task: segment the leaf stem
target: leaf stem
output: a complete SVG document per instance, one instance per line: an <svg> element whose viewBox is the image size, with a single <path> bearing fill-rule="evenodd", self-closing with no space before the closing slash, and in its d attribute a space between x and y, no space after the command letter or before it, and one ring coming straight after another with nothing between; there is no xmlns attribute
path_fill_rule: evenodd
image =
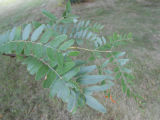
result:
<svg viewBox="0 0 160 120"><path fill-rule="evenodd" d="M45 60L40 59L41 63L42 62L47 66L53 71L54 71L61 80L63 79L56 70L53 69L49 64L44 61Z"/></svg>
<svg viewBox="0 0 160 120"><path fill-rule="evenodd" d="M11 57L12 58L16 57L16 54L7 54L3 53L2 55Z"/></svg>
<svg viewBox="0 0 160 120"><path fill-rule="evenodd" d="M55 70L47 63L43 60L42 59L38 59L47 66L53 71L54 71L61 80L63 79L56 70ZM12 57L16 57L16 54L7 54L3 53L2 55ZM30 56L34 57L36 56L32 55ZM26 57L28 56L23 56Z"/></svg>
<svg viewBox="0 0 160 120"><path fill-rule="evenodd" d="M108 53L113 52L111 51L106 51L94 50L89 49L85 48L77 47L71 47L68 49L76 49L83 50L91 52L95 52Z"/></svg>

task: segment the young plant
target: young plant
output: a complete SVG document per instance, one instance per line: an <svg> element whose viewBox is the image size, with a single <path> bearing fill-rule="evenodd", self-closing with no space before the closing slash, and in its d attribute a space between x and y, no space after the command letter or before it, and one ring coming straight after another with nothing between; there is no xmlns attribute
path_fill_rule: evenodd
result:
<svg viewBox="0 0 160 120"><path fill-rule="evenodd" d="M25 65L27 66L27 69L31 75L35 75L36 81L43 80L43 87L49 89L51 97L56 97L61 100L65 103L67 103L67 108L69 112L75 113L78 108L83 106L86 104L92 108L100 112L105 113L106 109L103 105L99 103L93 95L93 93L98 92L104 92L110 89L114 84L114 80L120 80L123 92L129 96L131 95L136 96L130 85L132 81L133 76L129 74L133 71L125 67L125 64L130 60L122 58L126 53L124 52L118 52L114 50L114 47L124 43L127 40L133 39L131 34L120 35L115 33L111 36L107 38L102 35L102 30L104 26L97 23L93 24L91 21L79 20L77 16L71 14L71 5L69 1L66 6L66 11L63 13L62 18L59 19L51 13L47 11L42 11L43 14L49 18L48 23L42 24L38 22L30 23L26 25L15 27L11 30L9 30L0 35L0 54L8 56L15 57ZM96 60L101 62L97 64Z"/></svg>

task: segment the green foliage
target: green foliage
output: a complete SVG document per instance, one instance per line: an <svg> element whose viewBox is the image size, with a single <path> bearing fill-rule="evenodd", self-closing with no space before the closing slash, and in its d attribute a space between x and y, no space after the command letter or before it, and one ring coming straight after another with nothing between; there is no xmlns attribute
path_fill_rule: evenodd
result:
<svg viewBox="0 0 160 120"><path fill-rule="evenodd" d="M133 90L131 90L131 85L133 76L129 73L133 72L125 66L129 60L124 58L125 52L115 52L113 48L126 42L125 40L130 40L132 37L130 33L125 35L120 35L115 33L107 38L103 36L101 32L104 26L97 23L92 23L88 20L78 20L76 16L71 14L71 5L69 1L66 6L66 10L63 15L62 18L58 19L51 13L44 10L42 13L49 18L48 24L41 24L35 21L23 27L22 26L16 27L0 35L0 54L15 54L17 57L17 59L27 66L27 69L31 75L35 75L35 80L43 80L43 87L50 89L50 97L56 97L66 103L68 111L75 113L78 108L83 106L86 104L97 111L105 113L106 111L105 107L96 100L93 96L94 92L101 92L111 88L114 85L113 80L119 80L122 87L123 92L130 96L131 94L135 95ZM80 56L84 54L81 50L88 52L91 57L92 62L89 63L97 65L88 65L88 56L86 60L79 60ZM100 65L93 61L101 59L105 61ZM87 48L83 48L80 46L86 46L87 44ZM98 65L98 74L96 71ZM108 66L112 66L110 70Z"/></svg>
<svg viewBox="0 0 160 120"><path fill-rule="evenodd" d="M73 3L85 2L87 0L70 0L72 4Z"/></svg>

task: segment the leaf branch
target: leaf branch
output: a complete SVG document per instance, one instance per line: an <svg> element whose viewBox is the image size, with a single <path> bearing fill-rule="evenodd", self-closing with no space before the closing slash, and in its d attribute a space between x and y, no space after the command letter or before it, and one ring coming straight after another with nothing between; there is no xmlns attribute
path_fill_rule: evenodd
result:
<svg viewBox="0 0 160 120"><path fill-rule="evenodd" d="M76 49L83 50L91 52L96 52L107 53L111 53L113 51L106 51L94 50L89 49L85 48L77 47L71 47L68 49Z"/></svg>
<svg viewBox="0 0 160 120"><path fill-rule="evenodd" d="M53 71L54 71L61 80L63 79L58 72L54 69L47 63L43 60L41 58L40 60L41 62L47 66Z"/></svg>

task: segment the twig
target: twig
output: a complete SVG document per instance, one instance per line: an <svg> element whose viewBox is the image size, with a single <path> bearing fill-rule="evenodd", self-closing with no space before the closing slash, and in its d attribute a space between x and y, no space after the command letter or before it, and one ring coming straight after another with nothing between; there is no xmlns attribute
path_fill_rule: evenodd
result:
<svg viewBox="0 0 160 120"><path fill-rule="evenodd" d="M7 54L3 53L2 55L12 57L12 58L16 57L16 54Z"/></svg>
<svg viewBox="0 0 160 120"><path fill-rule="evenodd" d="M40 61L50 68L53 72L54 71L61 80L63 79L56 70L53 69L49 64L44 61L45 60L40 59ZM34 56L33 55L33 57L34 57Z"/></svg>

